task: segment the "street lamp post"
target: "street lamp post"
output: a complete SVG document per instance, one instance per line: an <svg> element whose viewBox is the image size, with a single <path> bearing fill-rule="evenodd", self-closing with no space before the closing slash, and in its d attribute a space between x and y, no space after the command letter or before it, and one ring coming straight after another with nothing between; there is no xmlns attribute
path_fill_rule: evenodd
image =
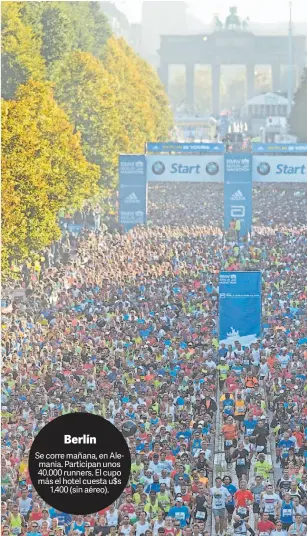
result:
<svg viewBox="0 0 307 536"><path fill-rule="evenodd" d="M293 54L292 31L292 1L290 1L289 4L289 20L288 43L288 107L287 111L289 116L291 112L292 107L293 93Z"/></svg>

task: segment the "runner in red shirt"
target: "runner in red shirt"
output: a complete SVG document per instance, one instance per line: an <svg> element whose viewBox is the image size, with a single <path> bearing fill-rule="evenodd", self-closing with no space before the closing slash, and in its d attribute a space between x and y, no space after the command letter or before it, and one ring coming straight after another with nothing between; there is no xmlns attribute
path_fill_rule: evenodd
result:
<svg viewBox="0 0 307 536"><path fill-rule="evenodd" d="M276 528L275 524L271 521L269 519L269 514L267 513L263 513L262 515L262 519L258 522L257 527L257 531L266 533L265 532L269 533Z"/></svg>
<svg viewBox="0 0 307 536"><path fill-rule="evenodd" d="M254 499L253 495L251 491L247 489L247 483L244 479L240 483L240 489L235 492L234 497L237 513L242 518L247 516L249 509L248 511L249 506L253 503Z"/></svg>

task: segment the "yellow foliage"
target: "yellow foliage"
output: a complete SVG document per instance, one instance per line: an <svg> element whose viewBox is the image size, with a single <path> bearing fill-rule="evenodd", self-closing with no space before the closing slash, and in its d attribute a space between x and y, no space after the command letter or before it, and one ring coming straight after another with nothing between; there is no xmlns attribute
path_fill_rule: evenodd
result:
<svg viewBox="0 0 307 536"><path fill-rule="evenodd" d="M71 53L54 69L53 76L55 83L55 96L58 102L67 114L76 131L81 133L83 149L88 160L99 165L101 170L101 176L105 187L112 185L117 178L118 154L125 151L129 143L128 133L124 129L123 118L117 105L117 97L112 87L111 77L100 60L90 54L76 51Z"/></svg>
<svg viewBox="0 0 307 536"><path fill-rule="evenodd" d="M2 97L6 99L13 98L19 85L26 82L30 78L41 80L45 77L45 64L44 60L40 54L41 42L39 38L34 34L30 26L23 23L20 14L22 2L2 2L1 8L2 40L1 62L2 66L2 86L1 90Z"/></svg>
<svg viewBox="0 0 307 536"><path fill-rule="evenodd" d="M60 233L57 223L57 215L60 209L79 207L86 198L95 198L99 191L103 193L118 186L118 156L122 153L142 153L146 141L166 141L173 124L172 115L167 97L155 71L131 49L123 39L109 38L110 30L97 2L2 2L2 96L4 100L2 106L2 165L3 269L7 271L12 260L19 262L41 250L59 237ZM51 83L47 79L54 83L54 95Z"/></svg>
<svg viewBox="0 0 307 536"><path fill-rule="evenodd" d="M123 119L125 129L129 137L129 145L126 149L126 153L143 152L145 141L163 141L168 139L169 132L173 125L172 115L167 97L158 76L150 66L136 54L122 38L118 39L113 36L107 42L104 55L104 64L111 77L112 88L116 97L117 106Z"/></svg>
<svg viewBox="0 0 307 536"><path fill-rule="evenodd" d="M80 206L84 198L94 195L97 191L97 184L99 177L99 168L87 162L82 152L79 134L74 134L65 112L58 107L53 98L52 90L49 84L30 80L26 85L20 86L15 101L2 102L2 187L3 251L4 269L7 268L10 255L20 260L50 244L59 234L56 216L61 207L75 207Z"/></svg>

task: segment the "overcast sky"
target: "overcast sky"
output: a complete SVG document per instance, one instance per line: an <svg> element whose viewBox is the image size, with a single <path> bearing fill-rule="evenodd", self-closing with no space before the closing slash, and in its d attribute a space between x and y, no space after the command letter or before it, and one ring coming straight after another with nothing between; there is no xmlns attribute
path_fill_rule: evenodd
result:
<svg viewBox="0 0 307 536"><path fill-rule="evenodd" d="M229 6L234 5L238 7L239 16L244 18L249 17L251 21L256 22L270 22L268 23L280 22L288 20L289 14L289 0L192 0L186 0L192 14L207 23L211 23L213 14L219 13L221 18L226 17L229 11ZM117 7L125 13L131 22L141 22L141 8L143 0L113 0ZM292 0L292 6L293 20L299 22L307 22L307 0Z"/></svg>

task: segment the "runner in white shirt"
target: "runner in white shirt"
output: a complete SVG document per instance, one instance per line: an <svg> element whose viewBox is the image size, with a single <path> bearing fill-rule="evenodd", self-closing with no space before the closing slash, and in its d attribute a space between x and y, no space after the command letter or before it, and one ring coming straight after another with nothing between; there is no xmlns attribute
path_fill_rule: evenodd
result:
<svg viewBox="0 0 307 536"><path fill-rule="evenodd" d="M132 528L131 524L130 526L130 521L129 516L126 516L125 514L122 525L120 525L119 529L119 533L123 533L126 536L130 536Z"/></svg>
<svg viewBox="0 0 307 536"><path fill-rule="evenodd" d="M260 353L259 346L256 342L256 344L254 344L251 354L252 358L251 362L252 364L252 374L257 376L258 374L259 367L260 363Z"/></svg>
<svg viewBox="0 0 307 536"><path fill-rule="evenodd" d="M268 484L266 490L267 491L263 493L261 497L261 501L260 505L263 510L263 512L269 514L269 519L274 522L275 522L275 518L277 513L279 510L282 503L282 502L278 494L274 493L272 484Z"/></svg>
<svg viewBox="0 0 307 536"><path fill-rule="evenodd" d="M212 506L212 512L215 519L215 530L216 534L223 534L227 527L226 508L226 504L232 497L228 490L222 484L222 480L219 476L215 480L216 485L210 489L210 495L212 499L211 508Z"/></svg>
<svg viewBox="0 0 307 536"><path fill-rule="evenodd" d="M271 530L270 536L287 536L288 534L286 529L285 531L282 527L282 523L281 521L277 521L276 524L276 529L272 531Z"/></svg>
<svg viewBox="0 0 307 536"><path fill-rule="evenodd" d="M301 504L299 502L299 498L297 497L293 497L292 501L294 505L296 513L298 513L302 516L304 517L307 516L307 511L305 507Z"/></svg>
<svg viewBox="0 0 307 536"><path fill-rule="evenodd" d="M158 536L158 529L160 528L164 528L165 524L165 520L164 522L163 517L162 511L158 513L158 518L153 522L153 526L152 528L153 532L153 536Z"/></svg>
<svg viewBox="0 0 307 536"><path fill-rule="evenodd" d="M295 513L295 522L289 527L288 532L288 536L306 536L307 532L307 525L302 522L302 517L299 513Z"/></svg>
<svg viewBox="0 0 307 536"><path fill-rule="evenodd" d="M145 512L141 512L140 517L140 521L137 522L132 528L132 529L134 532L135 536L140 536L141 534L145 534L146 530L150 530L151 526L149 522L147 521L146 520L146 516Z"/></svg>
<svg viewBox="0 0 307 536"><path fill-rule="evenodd" d="M206 366L210 369L216 369L217 365L216 364L214 360L213 362L213 360L209 355L209 359L206 361L205 362L205 366Z"/></svg>
<svg viewBox="0 0 307 536"><path fill-rule="evenodd" d="M118 522L119 515L118 514L118 510L115 510L114 505L111 505L109 510L106 512L106 522L109 527L112 526L117 526Z"/></svg>

